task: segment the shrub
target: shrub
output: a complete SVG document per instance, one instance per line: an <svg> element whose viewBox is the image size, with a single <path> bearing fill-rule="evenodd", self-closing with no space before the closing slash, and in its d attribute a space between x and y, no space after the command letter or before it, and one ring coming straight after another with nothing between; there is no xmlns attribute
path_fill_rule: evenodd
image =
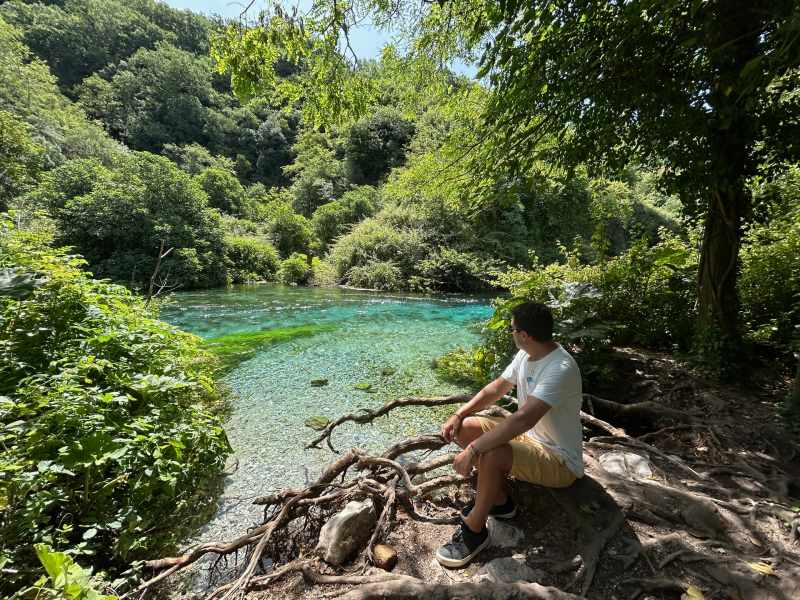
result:
<svg viewBox="0 0 800 600"><path fill-rule="evenodd" d="M183 536L177 525L189 523L210 500L206 487L220 473L230 449L219 419L211 410L221 398L212 378L213 358L202 350L200 339L156 320L154 313L122 287L90 279L80 268L84 261L52 250L41 236L13 230L9 220L0 221L0 273L4 274L0 288L0 426L3 457L0 463L0 563L5 564L0 596L34 580L33 543L43 543L116 573L131 561L163 551Z"/></svg>
<svg viewBox="0 0 800 600"><path fill-rule="evenodd" d="M351 226L374 214L379 202L379 195L376 189L369 186L364 186L347 192L339 199L323 205L316 209L312 217L312 226L324 249L336 238L347 232Z"/></svg>
<svg viewBox="0 0 800 600"><path fill-rule="evenodd" d="M800 210L795 208L791 213L766 225L756 225L747 234L741 252L742 270L738 284L745 326L751 338L757 341L767 341L787 346L795 334L795 327L800 321L800 239Z"/></svg>
<svg viewBox="0 0 800 600"><path fill-rule="evenodd" d="M298 284L302 285L308 283L312 274L312 270L308 263L308 259L307 255L299 253L294 253L289 257L281 262L277 274L278 281L285 284Z"/></svg>
<svg viewBox="0 0 800 600"><path fill-rule="evenodd" d="M329 259L336 269L340 280L351 283L349 274L354 267L363 267L371 263L391 263L399 269L402 286L408 285L404 282L414 271L415 265L427 255L428 251L421 232L415 229L398 229L380 222L374 217L361 222L349 233L339 239L331 251Z"/></svg>
<svg viewBox="0 0 800 600"><path fill-rule="evenodd" d="M481 257L474 253L466 252L460 252L454 249L445 247L435 251L431 256L420 262L418 269L420 274L416 279L418 287L423 289L465 292L473 292L485 289L489 286L487 282L497 271L499 263Z"/></svg>
<svg viewBox="0 0 800 600"><path fill-rule="evenodd" d="M314 257L312 260L312 275L309 284L313 286L322 287L332 287L338 285L338 279L335 267L329 261Z"/></svg>
<svg viewBox="0 0 800 600"><path fill-rule="evenodd" d="M309 221L304 216L294 213L292 207L276 199L263 208L263 217L267 223L267 229L274 245L283 258L297 252L308 253L313 243L313 235Z"/></svg>
<svg viewBox="0 0 800 600"><path fill-rule="evenodd" d="M469 386L472 390L478 390L490 382L488 370L484 366L481 359L482 348L471 349L458 348L434 360L433 365L437 376L450 383Z"/></svg>
<svg viewBox="0 0 800 600"><path fill-rule="evenodd" d="M231 215L243 216L247 213L246 206L246 195L245 190L234 174L230 171L214 167L209 167L194 177L197 182L207 195L209 205Z"/></svg>
<svg viewBox="0 0 800 600"><path fill-rule="evenodd" d="M348 284L355 287L365 288L388 291L402 289L404 285L400 268L391 261L375 261L362 265L352 267L347 273L345 277Z"/></svg>
<svg viewBox="0 0 800 600"><path fill-rule="evenodd" d="M41 165L43 148L34 142L31 136L30 126L5 110L0 110L0 211L7 210L9 201L13 198L29 189L34 180Z"/></svg>
<svg viewBox="0 0 800 600"><path fill-rule="evenodd" d="M226 240L226 258L228 265L228 275L232 283L241 283L249 281L268 280L273 279L280 265L280 260L277 250L270 244L265 242L258 238L249 237L229 236Z"/></svg>

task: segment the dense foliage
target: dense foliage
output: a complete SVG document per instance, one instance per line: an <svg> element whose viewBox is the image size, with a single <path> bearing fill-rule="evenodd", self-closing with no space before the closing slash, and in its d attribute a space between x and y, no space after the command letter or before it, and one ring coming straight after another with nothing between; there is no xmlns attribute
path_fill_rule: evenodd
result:
<svg viewBox="0 0 800 600"><path fill-rule="evenodd" d="M0 227L0 419L4 452L0 467L0 562L5 570L0 589L4 594L37 577L32 543L43 543L58 549L69 549L77 558L114 571L175 541L180 529L171 526L189 522L209 500L205 486L221 471L229 447L219 418L210 412L220 403L220 393L211 377L213 362L202 349L198 338L181 332L160 321L123 287L90 279L81 269L84 260L50 248L43 233L15 231L5 218Z"/></svg>

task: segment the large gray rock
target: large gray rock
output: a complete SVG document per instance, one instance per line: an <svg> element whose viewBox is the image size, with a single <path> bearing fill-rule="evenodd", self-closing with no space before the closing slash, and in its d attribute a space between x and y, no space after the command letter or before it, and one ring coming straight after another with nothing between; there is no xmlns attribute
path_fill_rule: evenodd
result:
<svg viewBox="0 0 800 600"><path fill-rule="evenodd" d="M376 513L372 500L368 499L362 502L352 501L347 504L343 510L332 517L321 529L318 543L316 549L322 558L329 564L338 566L344 564L355 552L363 547L370 537L377 520Z"/></svg>
<svg viewBox="0 0 800 600"><path fill-rule="evenodd" d="M631 452L615 451L604 453L598 460L605 471L621 477L635 479L650 479L653 475L652 469L649 461L647 458Z"/></svg>
<svg viewBox="0 0 800 600"><path fill-rule="evenodd" d="M529 582L535 582L540 580L544 577L544 573L540 570L535 570L526 564L525 558L525 554L516 554L511 557L504 557L495 559L486 564L475 576L475 581L490 581L496 583L512 583L520 581Z"/></svg>
<svg viewBox="0 0 800 600"><path fill-rule="evenodd" d="M489 518L487 523L492 545L504 548L513 548L519 546L524 541L525 535L521 529L510 524L493 518Z"/></svg>

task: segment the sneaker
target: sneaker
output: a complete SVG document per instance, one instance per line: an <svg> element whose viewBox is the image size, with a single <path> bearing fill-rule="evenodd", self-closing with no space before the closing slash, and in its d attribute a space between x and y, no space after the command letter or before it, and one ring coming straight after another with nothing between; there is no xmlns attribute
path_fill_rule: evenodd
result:
<svg viewBox="0 0 800 600"><path fill-rule="evenodd" d="M467 564L484 548L489 544L489 535L488 530L485 526L482 532L478 533L473 532L463 521L460 526L456 531L449 542L438 549L436 557L439 563L446 567L456 568L461 567Z"/></svg>
<svg viewBox="0 0 800 600"><path fill-rule="evenodd" d="M489 516L504 520L510 519L516 516L517 512L515 504L510 495L507 495L507 499L505 503L501 505L495 505L490 509ZM474 507L474 501L466 505L461 512L462 517L466 518L470 513Z"/></svg>

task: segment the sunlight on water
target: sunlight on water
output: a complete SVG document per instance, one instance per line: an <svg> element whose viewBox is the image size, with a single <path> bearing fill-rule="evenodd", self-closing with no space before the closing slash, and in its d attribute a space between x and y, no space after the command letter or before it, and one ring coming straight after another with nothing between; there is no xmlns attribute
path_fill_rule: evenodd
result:
<svg viewBox="0 0 800 600"><path fill-rule="evenodd" d="M327 450L304 451L304 445L317 434L303 424L309 416L320 415L332 418L363 408L376 408L389 399L410 395L447 395L465 391L437 380L430 364L433 359L459 346L468 347L477 343L480 325L492 312L486 299L417 297L406 295L389 295L333 289L303 288L266 285L177 294L173 303L162 309L162 319L205 338L216 338L227 334L323 324L332 326L316 334L266 346L227 374L224 379L238 395L226 430L239 462L238 471L227 479L218 513L199 535L200 540L233 538L261 519L261 509L250 504L252 498L281 488L301 485L314 477L334 456ZM334 446L339 450L358 446L376 451L405 436L437 430L443 415L451 410L410 409L365 426L348 425L334 431ZM309 385L313 379L327 379L329 384L320 388ZM372 384L368 392L353 389L359 382Z"/></svg>

